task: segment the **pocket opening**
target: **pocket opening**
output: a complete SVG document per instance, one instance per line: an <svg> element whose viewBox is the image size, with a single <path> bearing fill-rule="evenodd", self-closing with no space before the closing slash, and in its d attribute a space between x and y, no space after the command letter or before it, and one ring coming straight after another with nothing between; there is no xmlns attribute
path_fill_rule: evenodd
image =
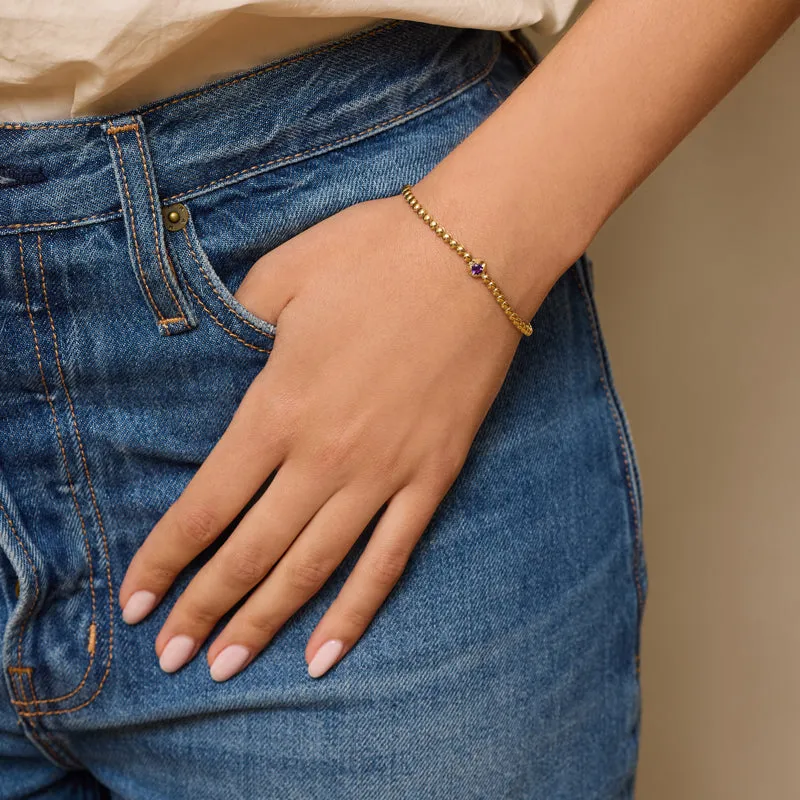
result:
<svg viewBox="0 0 800 800"><path fill-rule="evenodd" d="M190 207L182 202L163 208L167 238L168 255L173 266L179 269L189 293L199 308L216 326L248 348L268 353L272 348L277 331L277 324L256 315L236 299L210 260L195 228Z"/></svg>

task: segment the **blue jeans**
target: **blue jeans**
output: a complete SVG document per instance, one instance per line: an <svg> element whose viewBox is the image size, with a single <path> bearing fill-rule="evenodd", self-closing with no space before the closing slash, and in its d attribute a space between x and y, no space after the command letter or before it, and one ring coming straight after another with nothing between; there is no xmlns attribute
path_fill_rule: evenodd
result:
<svg viewBox="0 0 800 800"><path fill-rule="evenodd" d="M522 338L506 379L474 442L462 472L438 508L400 581L362 639L339 665L318 681L308 677L303 652L308 637L362 551L371 526L322 590L297 613L247 669L222 684L211 680L203 651L174 675L160 671L153 644L171 606L214 549L186 569L157 610L136 627L121 620L116 594L131 557L219 440L251 381L268 363L277 327L250 312L232 296L257 257L350 204L394 194L419 180L498 106L537 64L537 52L517 34L384 20L369 28L227 79L117 115L0 126L0 628L4 631L0 691L0 797L10 798L279 798L283 800L621 799L633 796L640 724L639 639L647 582L641 534L641 491L631 436L613 380L593 298L592 265L585 253L560 278L535 316L533 337Z"/></svg>

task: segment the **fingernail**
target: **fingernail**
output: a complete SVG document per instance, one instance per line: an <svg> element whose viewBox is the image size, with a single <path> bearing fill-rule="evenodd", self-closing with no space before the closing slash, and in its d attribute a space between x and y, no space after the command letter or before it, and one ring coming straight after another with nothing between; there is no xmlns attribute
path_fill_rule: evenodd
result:
<svg viewBox="0 0 800 800"><path fill-rule="evenodd" d="M240 670L250 656L250 650L242 645L231 645L224 648L217 656L214 660L210 668L211 677L216 681L224 681L230 678Z"/></svg>
<svg viewBox="0 0 800 800"><path fill-rule="evenodd" d="M162 652L159 663L162 670L169 673L175 672L185 664L193 654L195 647L195 642L191 637L184 635L176 635L171 638Z"/></svg>
<svg viewBox="0 0 800 800"><path fill-rule="evenodd" d="M133 593L123 608L122 615L124 621L128 624L134 624L139 622L152 610L156 603L157 597L152 591L140 590Z"/></svg>
<svg viewBox="0 0 800 800"><path fill-rule="evenodd" d="M340 640L330 640L321 646L311 661L308 666L308 672L310 676L316 678L322 676L332 666L343 650L343 642Z"/></svg>

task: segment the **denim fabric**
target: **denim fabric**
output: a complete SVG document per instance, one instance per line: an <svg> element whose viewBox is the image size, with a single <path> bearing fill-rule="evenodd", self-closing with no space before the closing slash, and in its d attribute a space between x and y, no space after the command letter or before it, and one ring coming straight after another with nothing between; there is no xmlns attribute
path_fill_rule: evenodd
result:
<svg viewBox="0 0 800 800"><path fill-rule="evenodd" d="M247 669L222 684L210 679L204 648L184 669L169 675L159 669L153 643L170 607L215 548L188 567L152 616L133 628L122 623L116 594L131 557L220 438L251 381L267 365L277 329L232 298L250 266L262 254L350 204L391 194L420 179L503 101L537 63L537 53L519 35L385 20L366 30L120 115L0 126L0 630L4 630L0 690L0 798L234 798L424 800L482 799L607 800L633 797L640 722L639 635L648 582L641 536L641 491L631 436L613 380L593 298L590 260L585 253L561 277L536 315L534 336L521 340L506 380L475 440L461 474L441 503L399 583L364 636L340 664L320 680L309 679L303 655L306 640L363 549L372 524L320 593L297 613ZM179 202L186 218L177 227L161 212Z"/></svg>

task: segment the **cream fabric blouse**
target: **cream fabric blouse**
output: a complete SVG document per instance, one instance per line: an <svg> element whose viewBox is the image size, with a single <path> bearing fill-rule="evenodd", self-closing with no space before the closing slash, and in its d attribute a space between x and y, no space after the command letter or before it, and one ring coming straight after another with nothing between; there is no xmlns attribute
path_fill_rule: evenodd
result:
<svg viewBox="0 0 800 800"><path fill-rule="evenodd" d="M0 122L43 121L98 114L113 114L239 72L294 51L377 23L381 19L404 19L463 27L509 30L530 25L541 34L554 34L563 28L579 0L263 0L249 3L223 0L1 0L0 5Z"/></svg>

